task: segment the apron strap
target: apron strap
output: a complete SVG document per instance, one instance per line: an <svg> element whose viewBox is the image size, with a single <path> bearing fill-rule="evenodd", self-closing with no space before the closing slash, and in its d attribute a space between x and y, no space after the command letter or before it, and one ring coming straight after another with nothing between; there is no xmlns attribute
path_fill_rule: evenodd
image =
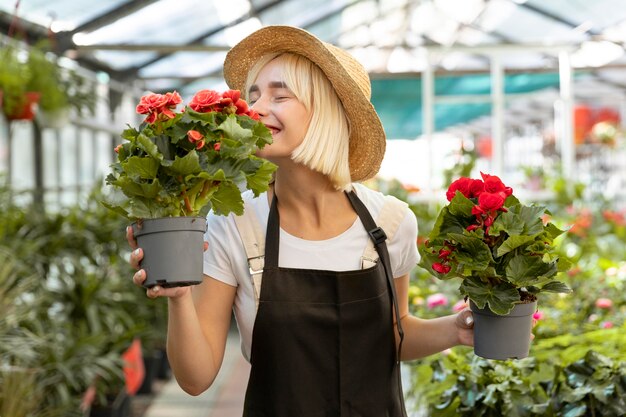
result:
<svg viewBox="0 0 626 417"><path fill-rule="evenodd" d="M396 361L400 363L401 350L404 334L401 323L400 318L398 301L392 272L388 250L385 242L387 238L385 231L376 224L364 204L356 195L353 190L347 194L351 203L358 214L376 248L379 256L383 263L384 268L392 298L396 319L396 325L400 339L396 357Z"/></svg>
<svg viewBox="0 0 626 417"><path fill-rule="evenodd" d="M252 280L255 302L257 310L261 291L262 274L265 263L265 236L250 202L245 202L244 213L239 216L233 216L245 250ZM368 227L361 216L361 220L368 232L377 227L383 230L387 240L392 239L405 215L404 209L409 205L393 196L386 196L384 204L373 227ZM369 239L361 259L361 268L365 269L374 266L381 257L373 239ZM392 285L392 292L395 301L395 287ZM365 209L369 218L371 218L370 212ZM389 266L389 272L391 275L391 267ZM346 193L349 198L351 193Z"/></svg>
<svg viewBox="0 0 626 417"><path fill-rule="evenodd" d="M265 242L264 234L252 206L249 202L245 202L244 210L244 214L234 217L237 228L243 243L248 261L250 275L252 280L255 303L258 310L258 307L261 285L262 274L264 266Z"/></svg>
<svg viewBox="0 0 626 417"><path fill-rule="evenodd" d="M395 234L400 224L405 216L405 210L408 206L407 203L392 196L386 196L384 204L376 220L376 224L383 229L387 237L388 241L392 241ZM362 270L364 269L375 266L379 259L378 253L374 245L374 241L369 239L361 259Z"/></svg>

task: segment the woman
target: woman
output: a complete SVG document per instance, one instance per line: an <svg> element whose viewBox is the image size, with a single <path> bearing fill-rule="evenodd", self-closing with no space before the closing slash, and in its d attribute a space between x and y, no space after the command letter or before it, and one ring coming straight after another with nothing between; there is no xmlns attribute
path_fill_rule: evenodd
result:
<svg viewBox="0 0 626 417"><path fill-rule="evenodd" d="M260 120L272 131L273 143L258 154L279 165L271 190L255 199L246 192L246 212L242 218L209 215L203 283L195 287L167 288L153 287L146 292L149 297L169 297L168 355L174 374L183 389L194 396L208 389L220 370L233 308L241 336L243 354L252 364L244 408L244 416L298 417L315 416L405 416L398 366L399 359L408 360L429 355L459 344L473 345L472 320L470 311L426 321L408 314L409 273L419 260L416 249L417 223L413 213L405 206L357 183L377 174L385 149L385 133L370 100L370 81L364 68L345 51L323 42L299 28L271 25L253 33L228 52L223 72L229 86L246 92L251 106L260 116ZM131 263L137 267L144 253L138 247L131 256ZM145 279L145 271L139 270L133 278L139 286ZM128 242L137 247L130 230Z"/></svg>

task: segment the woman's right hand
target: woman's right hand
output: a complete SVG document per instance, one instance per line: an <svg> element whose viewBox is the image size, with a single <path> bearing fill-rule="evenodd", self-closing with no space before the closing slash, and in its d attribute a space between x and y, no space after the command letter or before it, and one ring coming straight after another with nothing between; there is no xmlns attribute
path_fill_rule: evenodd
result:
<svg viewBox="0 0 626 417"><path fill-rule="evenodd" d="M138 271L133 276L133 282L138 286L142 286L146 279L146 273L144 269L141 269L140 263L144 256L143 251L138 245L133 233L133 228L129 225L126 230L126 238L132 250L130 257L130 265ZM162 297L177 298L181 297L186 294L190 293L192 287L182 287L164 288L158 285L156 285L146 290L146 295L150 298ZM204 242L204 250L207 250L208 246L208 242Z"/></svg>

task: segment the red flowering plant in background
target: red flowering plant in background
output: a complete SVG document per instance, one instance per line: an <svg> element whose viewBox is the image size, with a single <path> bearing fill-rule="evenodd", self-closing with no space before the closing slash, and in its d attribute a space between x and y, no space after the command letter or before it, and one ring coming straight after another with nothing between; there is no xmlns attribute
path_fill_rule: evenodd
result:
<svg viewBox="0 0 626 417"><path fill-rule="evenodd" d="M257 196L267 189L276 165L255 156L256 151L272 141L271 132L259 121L259 117L240 96L240 91L230 90L221 94L212 90L202 90L195 94L187 106L178 111L177 107L183 102L177 91L164 94L150 94L143 96L136 108L136 112L146 117L138 128L128 127L121 135L126 141L115 148L117 159L111 166L111 172L105 180L116 191L104 201L104 205L130 219L188 216L204 216L211 208L218 214L243 213L242 188L249 188Z"/></svg>
<svg viewBox="0 0 626 417"><path fill-rule="evenodd" d="M564 232L551 223L541 221L547 212L544 207L522 205L509 188L496 176L481 173L483 179L460 178L451 184L446 194L449 204L443 207L427 240L419 249L421 256L420 266L424 268L440 279L461 278L460 293L482 309L486 306L493 312L501 315L506 314L518 303L535 301L540 292L571 292L565 284L556 280L557 273L567 270L571 265L569 261L559 256L555 250L554 239Z"/></svg>

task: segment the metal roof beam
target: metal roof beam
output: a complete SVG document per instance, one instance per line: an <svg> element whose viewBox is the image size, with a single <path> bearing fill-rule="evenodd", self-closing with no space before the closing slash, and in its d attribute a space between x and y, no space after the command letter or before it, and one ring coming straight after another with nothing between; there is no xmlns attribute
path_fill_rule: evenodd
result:
<svg viewBox="0 0 626 417"><path fill-rule="evenodd" d="M71 36L77 33L84 32L91 32L115 22L120 19L136 12L156 2L158 0L131 0L115 8L82 24L67 34Z"/></svg>
<svg viewBox="0 0 626 417"><path fill-rule="evenodd" d="M191 40L187 45L200 44L205 39L230 27L232 27L256 16L257 14L269 9L281 3L284 0L274 0L257 9L251 8L250 12L245 14L244 15L225 25L220 26L204 33ZM165 53L161 53L157 56L138 66L132 67L122 72L124 78L132 78L137 76L138 71L142 68L155 63L171 55L176 52L169 52Z"/></svg>
<svg viewBox="0 0 626 417"><path fill-rule="evenodd" d="M573 28L577 28L583 22L579 23L573 22L563 17L547 11L542 9L538 7L527 3L522 3L524 4L519 4L519 6L552 20ZM597 36L601 35L601 33L591 28L587 32L593 36Z"/></svg>

